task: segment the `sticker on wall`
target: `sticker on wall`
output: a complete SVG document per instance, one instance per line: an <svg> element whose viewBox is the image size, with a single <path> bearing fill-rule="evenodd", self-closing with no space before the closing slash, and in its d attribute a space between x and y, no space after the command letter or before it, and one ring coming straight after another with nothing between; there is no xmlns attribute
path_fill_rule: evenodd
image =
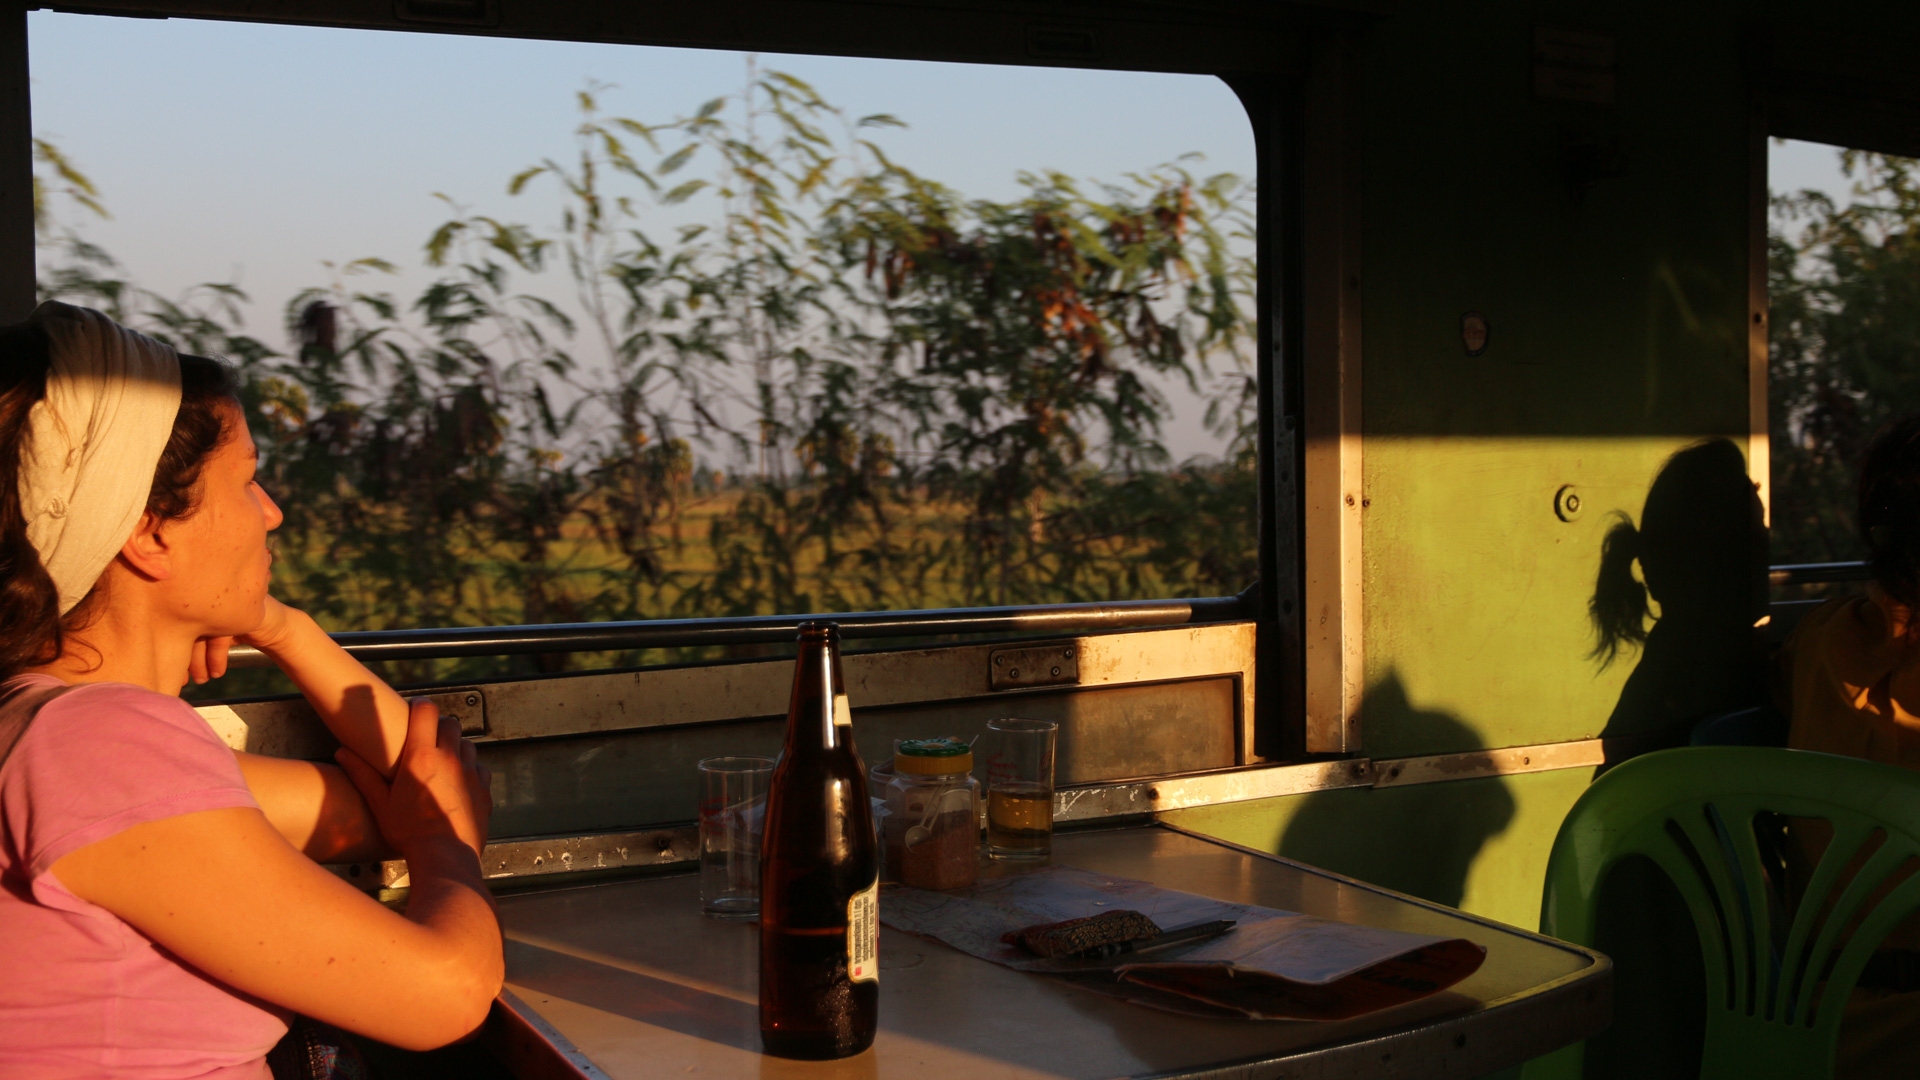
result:
<svg viewBox="0 0 1920 1080"><path fill-rule="evenodd" d="M1461 335L1467 356L1478 356L1484 354L1490 339L1490 324L1482 314L1475 312L1468 312L1461 317Z"/></svg>

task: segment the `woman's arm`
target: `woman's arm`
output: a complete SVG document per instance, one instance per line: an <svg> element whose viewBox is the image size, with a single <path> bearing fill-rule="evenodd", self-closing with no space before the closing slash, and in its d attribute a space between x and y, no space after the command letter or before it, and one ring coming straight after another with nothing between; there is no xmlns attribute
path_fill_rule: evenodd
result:
<svg viewBox="0 0 1920 1080"><path fill-rule="evenodd" d="M239 640L259 648L292 679L335 737L384 777L391 777L408 732L408 704L383 681L345 651L309 616L268 596L265 619L259 628ZM223 675L227 667L227 652L234 639L218 638L196 644L189 675L196 684Z"/></svg>
<svg viewBox="0 0 1920 1080"><path fill-rule="evenodd" d="M210 810L144 823L64 855L51 870L71 892L112 912L187 961L237 990L400 1047L426 1050L459 1039L479 1027L503 979L502 945L495 912L477 861L487 819L486 776L451 720L442 723L431 705L416 706L395 778L390 785L349 751L342 753L342 764L393 843L409 860L411 892L405 917L393 913L296 852L259 811L248 808Z"/></svg>
<svg viewBox="0 0 1920 1080"><path fill-rule="evenodd" d="M267 820L294 848L319 863L357 862L395 857L395 850L384 840L364 798L341 768L335 765L235 752L246 783Z"/></svg>

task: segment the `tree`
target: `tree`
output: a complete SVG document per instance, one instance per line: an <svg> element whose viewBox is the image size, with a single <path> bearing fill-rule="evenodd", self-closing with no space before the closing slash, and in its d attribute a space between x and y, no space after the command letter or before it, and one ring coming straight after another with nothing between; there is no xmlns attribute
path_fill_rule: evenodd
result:
<svg viewBox="0 0 1920 1080"><path fill-rule="evenodd" d="M1843 172L1855 181L1855 200L1843 207L1814 190L1774 197L1775 230L1769 236L1771 441L1773 466L1772 549L1774 562L1837 561L1862 557L1852 524L1852 496L1859 457L1881 424L1920 407L1920 161L1853 150L1840 151Z"/></svg>

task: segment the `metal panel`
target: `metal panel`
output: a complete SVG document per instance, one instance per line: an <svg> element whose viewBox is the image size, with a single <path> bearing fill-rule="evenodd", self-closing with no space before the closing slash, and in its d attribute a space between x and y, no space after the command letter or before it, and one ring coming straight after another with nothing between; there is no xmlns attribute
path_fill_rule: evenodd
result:
<svg viewBox="0 0 1920 1080"><path fill-rule="evenodd" d="M1373 787L1391 787L1597 766L1607 761L1607 741L1592 739L1559 743L1475 751L1373 762Z"/></svg>
<svg viewBox="0 0 1920 1080"><path fill-rule="evenodd" d="M492 739L507 740L785 716L791 677L791 660L770 659L495 682L484 685L487 732ZM1237 740L1244 746L1255 688L1253 674L1254 624L1239 622L1057 639L1051 646L1074 649L1079 661L1079 687L1096 687L1230 675L1237 679ZM991 655L1005 645L993 644L850 653L844 658L850 697L859 709L987 696L1011 699L1036 690L995 691L990 683ZM278 756L318 758L328 756L335 745L303 698L289 697L201 707L217 729L245 726L245 750Z"/></svg>
<svg viewBox="0 0 1920 1080"><path fill-rule="evenodd" d="M1769 370L1768 216L1769 212L1767 115L1764 85L1750 63L1747 142L1748 150L1747 366L1749 427L1747 462L1749 476L1761 504L1763 525L1771 525L1771 452L1768 414ZM1764 562L1764 549L1756 554Z"/></svg>
<svg viewBox="0 0 1920 1080"><path fill-rule="evenodd" d="M1160 774L1216 770L1234 764L1237 685L1232 677L858 708L855 712L855 742L870 766L887 760L895 739L981 733L989 719L1010 714L1052 720L1061 725L1055 774L1062 785L1108 782ZM507 837L624 829L694 819L697 796L693 763L709 755L778 753L785 717L643 729L606 735L480 743L481 758L494 774L493 835Z"/></svg>
<svg viewBox="0 0 1920 1080"><path fill-rule="evenodd" d="M1006 649L998 643L848 654L845 666L855 713L856 738L870 764L885 761L896 738L979 734L991 718L1017 714L1060 723L1057 776L1062 786L1221 770L1245 763L1253 696L1256 634L1249 622L1059 638L1043 647L1075 652L1080 682L1076 685L993 690L990 658ZM694 817L694 762L709 755L777 752L791 683L791 660L774 659L507 681L443 691L459 698L482 696L471 718L486 725L480 754L494 775L494 836L538 836L632 829ZM203 706L200 713L236 748L279 756L325 759L336 745L303 698Z"/></svg>
<svg viewBox="0 0 1920 1080"><path fill-rule="evenodd" d="M1206 73L1286 68L1299 50L1288 32L1308 21L1356 23L1355 16L1335 11L1313 12L1252 2L1210 6L1226 10L1167 3L1089 5L1029 2L875 4L858 0L781 0L747 4L638 4L620 0L497 0L493 3L434 5L438 18L405 18L407 6L383 0L90 0L83 7L91 13L189 17L489 36L1007 64L1044 65ZM461 5L473 8L471 17L458 16Z"/></svg>

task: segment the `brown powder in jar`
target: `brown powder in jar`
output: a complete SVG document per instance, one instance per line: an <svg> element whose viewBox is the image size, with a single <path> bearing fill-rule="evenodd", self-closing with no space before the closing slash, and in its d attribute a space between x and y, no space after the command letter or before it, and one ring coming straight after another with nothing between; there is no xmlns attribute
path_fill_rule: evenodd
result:
<svg viewBox="0 0 1920 1080"><path fill-rule="evenodd" d="M934 822L931 836L916 846L889 844L889 863L897 852L899 880L906 885L933 890L954 889L974 884L977 873L979 844L976 821L970 813L941 814Z"/></svg>

